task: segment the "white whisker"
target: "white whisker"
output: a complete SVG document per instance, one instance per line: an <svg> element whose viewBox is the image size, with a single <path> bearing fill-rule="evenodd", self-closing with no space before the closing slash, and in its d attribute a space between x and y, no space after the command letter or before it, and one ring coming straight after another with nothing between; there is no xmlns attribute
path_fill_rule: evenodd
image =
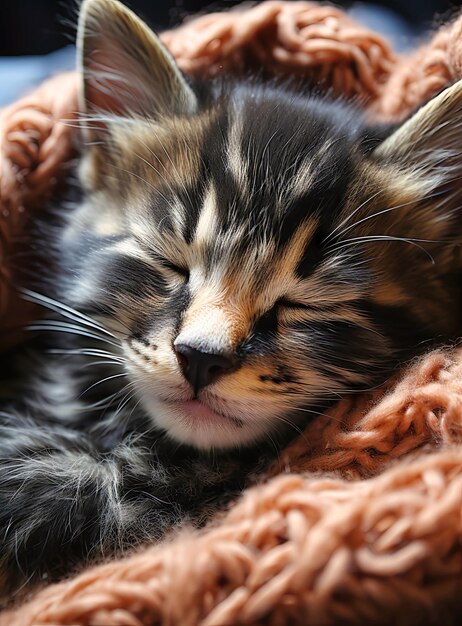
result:
<svg viewBox="0 0 462 626"><path fill-rule="evenodd" d="M92 327L97 330L112 337L113 339L117 339L117 337L97 322L88 316L65 304L42 294L26 289L20 289L22 296L25 300L39 304L60 314L76 322Z"/></svg>
<svg viewBox="0 0 462 626"><path fill-rule="evenodd" d="M435 260L428 250L427 250L419 243L444 243L439 240L432 240L413 238L397 237L386 235L372 235L370 236L361 236L344 240L331 249L337 251L351 246L356 243L381 242L387 243L388 242L400 242L407 243L414 246L422 251L429 259L434 266Z"/></svg>
<svg viewBox="0 0 462 626"><path fill-rule="evenodd" d="M323 241L328 242L334 235L336 233L346 224L351 220L354 215L358 213L358 211L371 201L377 197L381 193L381 189L373 194L368 198L354 210L341 222L337 226Z"/></svg>
<svg viewBox="0 0 462 626"><path fill-rule="evenodd" d="M42 322L40 321L25 326L25 330L30 331L36 331L59 332L78 335L97 340L107 344L113 345L113 346L118 348L119 344L109 339L88 331L87 329L71 324L67 324L63 322L59 322L51 320L47 320Z"/></svg>
<svg viewBox="0 0 462 626"><path fill-rule="evenodd" d="M105 377L106 378L97 381L88 387L80 394L79 398L80 398L90 391L90 390L99 385L114 379L122 377L128 375L124 372L120 373Z"/></svg>
<svg viewBox="0 0 462 626"><path fill-rule="evenodd" d="M107 351L97 349L87 348L83 348L81 349L53 349L47 350L47 353L52 354L84 356L98 356L98 357L110 359L117 363L122 364L126 363L126 358L119 356Z"/></svg>

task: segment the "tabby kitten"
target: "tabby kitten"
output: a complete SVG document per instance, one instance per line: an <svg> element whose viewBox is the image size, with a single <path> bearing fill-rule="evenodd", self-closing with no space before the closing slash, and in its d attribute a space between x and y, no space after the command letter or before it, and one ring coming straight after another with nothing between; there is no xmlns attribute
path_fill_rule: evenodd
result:
<svg viewBox="0 0 462 626"><path fill-rule="evenodd" d="M43 269L44 279L26 296L55 313L32 326L43 338L27 358L37 362L22 399L6 404L0 416L0 560L4 577L10 586L35 575L63 572L74 564L159 536L185 517L201 523L210 509L241 490L260 466L324 404L339 395L378 384L402 361L435 341L457 336L461 321L460 133L462 82L450 87L399 127L378 131L368 126L360 112L336 101L254 81L209 83L190 86L156 36L135 15L115 0L84 0L80 13L78 47L82 78L81 97L83 148L80 173L84 197L78 207L67 211L54 243L59 255L58 274Z"/></svg>

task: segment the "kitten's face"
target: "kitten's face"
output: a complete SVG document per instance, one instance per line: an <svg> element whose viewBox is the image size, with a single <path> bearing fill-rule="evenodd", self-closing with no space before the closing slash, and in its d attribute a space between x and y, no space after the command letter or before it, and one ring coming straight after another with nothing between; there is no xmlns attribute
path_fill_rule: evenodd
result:
<svg viewBox="0 0 462 626"><path fill-rule="evenodd" d="M415 280L425 263L415 246L394 247L379 237L434 239L445 237L449 226L423 199L436 187L415 168L405 171L387 155L390 139L375 153L367 152L360 120L349 109L317 99L303 98L279 90L255 86L213 87L202 101L194 95L154 36L123 7L107 0L89 0L84 4L80 35L84 66L89 75L84 89L89 113L103 115L93 132L98 142L84 160L82 178L89 191L87 201L77 214L66 236L70 246L77 246L80 262L79 277L71 291L74 305L103 314L105 323L120 334L128 369L140 400L153 421L177 440L202 448L234 446L254 441L288 422L293 425L328 396L374 384L384 377L396 357L422 337L419 327L429 323L416 299L421 291ZM115 89L114 74L110 74L109 89L100 89L91 75L100 66L107 68L109 61L116 62L122 89ZM431 329L453 329L454 315L442 306ZM440 274L433 272L429 279L434 290L442 290Z"/></svg>

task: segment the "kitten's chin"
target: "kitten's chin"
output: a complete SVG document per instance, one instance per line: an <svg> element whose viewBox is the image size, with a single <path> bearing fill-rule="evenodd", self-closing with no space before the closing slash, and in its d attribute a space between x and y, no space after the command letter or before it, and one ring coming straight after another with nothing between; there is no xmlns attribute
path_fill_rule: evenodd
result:
<svg viewBox="0 0 462 626"><path fill-rule="evenodd" d="M215 411L199 400L192 400L171 402L155 397L144 397L142 401L145 408L157 426L163 430L172 438L181 443L193 446L200 449L207 450L214 448L219 449L230 448L253 443L257 439L262 436L263 432L255 423L245 423L242 419L224 415Z"/></svg>

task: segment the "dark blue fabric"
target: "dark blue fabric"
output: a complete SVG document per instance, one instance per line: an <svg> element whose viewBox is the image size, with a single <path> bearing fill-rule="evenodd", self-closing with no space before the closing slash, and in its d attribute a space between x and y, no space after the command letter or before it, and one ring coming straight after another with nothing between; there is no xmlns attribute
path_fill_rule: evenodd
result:
<svg viewBox="0 0 462 626"><path fill-rule="evenodd" d="M47 55L26 57L6 57L0 58L0 107L12 102L48 77L56 73L67 70L73 69L75 65L75 50L73 46L72 45Z"/></svg>

